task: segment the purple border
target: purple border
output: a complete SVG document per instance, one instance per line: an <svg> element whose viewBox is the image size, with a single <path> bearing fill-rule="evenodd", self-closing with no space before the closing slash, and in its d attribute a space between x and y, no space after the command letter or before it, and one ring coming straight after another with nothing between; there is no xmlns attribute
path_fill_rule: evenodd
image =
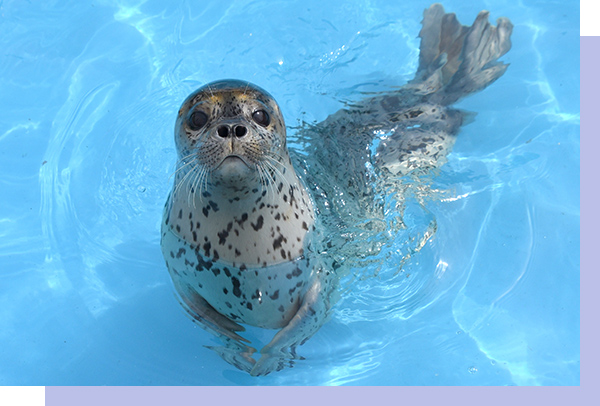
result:
<svg viewBox="0 0 600 406"><path fill-rule="evenodd" d="M355 404L384 403L388 400L397 399L392 404L403 404L408 402L421 405L466 403L473 404L483 401L485 405L505 405L512 400L514 404L587 404L578 402L585 391L578 387L232 387L46 387L46 406L106 406L145 405L143 406L169 405L186 403L195 404L233 404L237 401L245 406L263 406L270 403L267 399L290 406L306 406L307 402L313 402L317 404Z"/></svg>
<svg viewBox="0 0 600 406"><path fill-rule="evenodd" d="M510 388L462 387L455 388L441 387L354 387L336 388L314 387L309 388L283 387L87 387L46 387L46 406L53 406L93 406L142 404L146 406L175 404L186 402L194 404L231 402L240 401L246 406L255 404L264 406L265 394L268 399L282 400L287 405L304 405L313 398L320 404L334 404L340 402L354 404L376 402L387 399L397 399L403 403L415 401L421 404L444 403L451 399L475 401L484 400L487 405L504 405L512 400L519 404L587 404L583 400L586 395L592 396L597 356L596 331L590 331L590 324L582 329L581 349L587 355L581 365L581 387ZM600 194L594 186L598 183L592 175L599 170L596 150L600 149L599 131L590 119L600 113L595 103L600 93L600 81L598 74L600 63L600 37L582 37L580 41L581 51L581 82L586 84L581 89L581 114L583 118L581 128L581 211L585 220L581 225L581 263L588 272L582 273L581 305L581 320L587 320L587 309L593 309L597 302L589 290L598 287L597 265L592 254L595 248L596 229L598 225L597 202Z"/></svg>
<svg viewBox="0 0 600 406"><path fill-rule="evenodd" d="M580 37L580 85L580 105L581 128L580 133L581 146L580 151L580 213L584 221L580 221L580 268L585 271L580 273L580 315L581 325L580 354L585 353L585 357L580 356L581 361L580 366L581 375L580 384L582 389L587 389L596 384L598 374L596 364L598 357L598 337L597 322L591 321L597 318L598 295L593 291L599 286L598 267L594 253L597 249L598 236L596 231L600 225L597 202L600 197L600 192L597 187L599 183L595 177L600 168L599 162L595 152L600 148L599 130L593 118L598 116L598 96L600 92L600 78L598 74L600 65L600 37ZM592 323L585 323L588 319Z"/></svg>

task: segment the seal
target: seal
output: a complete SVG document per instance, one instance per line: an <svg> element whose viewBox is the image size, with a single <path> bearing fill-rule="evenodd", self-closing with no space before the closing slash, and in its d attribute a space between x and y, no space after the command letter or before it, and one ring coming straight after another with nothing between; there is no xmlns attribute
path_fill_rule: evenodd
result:
<svg viewBox="0 0 600 406"><path fill-rule="evenodd" d="M242 330L237 321L264 328L283 328L266 353L276 347L276 351L298 344L317 330L325 316L326 300L318 300L320 294L319 269L313 265L304 250L310 250L308 236L315 228L315 216L312 199L295 171L287 149L285 124L279 107L271 95L257 86L236 80L223 80L203 86L185 100L179 112L175 130L179 162L173 190L165 207L162 231L162 247L169 271L180 296L192 315L221 335L239 341L241 337L233 332ZM247 368L255 374L269 371L258 370L252 358L246 357Z"/></svg>
<svg viewBox="0 0 600 406"><path fill-rule="evenodd" d="M175 126L175 141L178 157L174 183L163 212L161 247L171 278L185 308L196 322L222 339L225 346L212 348L228 362L253 375L264 375L282 368L296 357L295 349L313 335L327 319L333 303L337 264L327 263L312 245L322 226L332 223L341 231L348 218L373 218L377 210L377 196L395 189L402 177L415 169L436 167L442 164L452 147L456 134L470 116L449 106L466 95L483 89L503 75L508 65L497 60L510 49L511 22L505 18L498 19L496 28L488 22L488 12L480 12L472 26L463 26L439 4L433 4L424 14L418 69L414 79L401 88L367 98L335 113L322 122L300 132L308 142L307 151L312 159L307 184L299 177L287 146L285 124L279 106L271 95L256 85L237 80L222 80L205 85L188 96L180 108ZM258 361L251 356L256 352L239 333L245 329L240 323L279 331L261 351ZM322 206L312 197L316 194L342 197L335 208ZM335 218L318 221L316 213L335 213Z"/></svg>

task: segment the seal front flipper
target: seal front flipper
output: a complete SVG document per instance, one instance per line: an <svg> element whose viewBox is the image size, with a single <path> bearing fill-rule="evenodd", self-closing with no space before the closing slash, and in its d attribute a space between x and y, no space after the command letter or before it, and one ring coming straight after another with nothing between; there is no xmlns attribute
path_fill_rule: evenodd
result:
<svg viewBox="0 0 600 406"><path fill-rule="evenodd" d="M249 373L254 376L262 376L281 369L290 364L295 357L295 348L305 342L318 331L327 319L330 308L330 295L331 291L324 279L327 275L321 272L304 296L302 303L294 316L285 327L283 327L261 351L261 357Z"/></svg>
<svg viewBox="0 0 600 406"><path fill-rule="evenodd" d="M204 329L217 336L224 344L224 346L204 346L214 351L227 362L239 369L249 373L256 362L252 357L256 349L247 345L249 341L235 333L237 331L245 331L245 328L223 316L219 313L196 292L188 288L186 296L182 298L182 305L189 315Z"/></svg>
<svg viewBox="0 0 600 406"><path fill-rule="evenodd" d="M237 331L245 331L245 328L225 317L216 311L205 299L192 289L188 288L180 292L186 292L186 295L182 295L183 307L188 313L201 327L210 332L223 338L227 338L235 341L239 343L249 341L235 333Z"/></svg>
<svg viewBox="0 0 600 406"><path fill-rule="evenodd" d="M256 363L256 360L251 357L256 351L256 349L235 341L230 340L226 340L225 346L205 346L205 347L215 352L224 360L230 364L243 371L249 373Z"/></svg>

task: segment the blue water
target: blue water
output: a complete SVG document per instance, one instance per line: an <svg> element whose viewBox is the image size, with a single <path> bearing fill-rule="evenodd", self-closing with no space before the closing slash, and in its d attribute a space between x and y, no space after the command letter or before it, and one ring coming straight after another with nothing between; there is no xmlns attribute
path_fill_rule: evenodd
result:
<svg viewBox="0 0 600 406"><path fill-rule="evenodd" d="M443 6L469 25L481 8L491 10L491 19L508 16L514 25L511 51L501 59L511 64L505 75L487 89L460 102L457 107L478 113L474 122L463 128L447 163L429 182L428 199L421 205L408 206L404 217L409 229L380 251L380 259L344 279L342 293L329 322L298 351L305 358L292 368L255 379L229 365L204 346L218 344L215 338L188 320L177 301L158 245L162 205L171 186L175 157L172 135L177 108L188 93L208 81L233 77L252 81L272 93L283 110L292 146L299 126L322 120L364 92L381 91L407 82L416 69L421 15L430 2L420 1L196 1L0 1L0 385L579 385L579 3L528 1L446 1ZM433 218L436 230L421 248L416 241ZM262 339L261 332L250 328L249 334Z"/></svg>

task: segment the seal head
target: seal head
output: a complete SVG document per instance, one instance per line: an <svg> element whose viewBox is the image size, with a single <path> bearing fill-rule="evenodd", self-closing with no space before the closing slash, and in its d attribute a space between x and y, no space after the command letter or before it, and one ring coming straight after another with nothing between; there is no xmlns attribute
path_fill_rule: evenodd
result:
<svg viewBox="0 0 600 406"><path fill-rule="evenodd" d="M175 130L177 147L179 158L184 164L195 161L198 172L194 178L195 186L203 188L203 192L226 194L250 191L258 185L266 185L270 183L268 173L278 166L289 162L285 139L285 125L279 107L272 96L264 90L249 83L236 80L224 80L205 85L189 96L184 102L179 112Z"/></svg>

